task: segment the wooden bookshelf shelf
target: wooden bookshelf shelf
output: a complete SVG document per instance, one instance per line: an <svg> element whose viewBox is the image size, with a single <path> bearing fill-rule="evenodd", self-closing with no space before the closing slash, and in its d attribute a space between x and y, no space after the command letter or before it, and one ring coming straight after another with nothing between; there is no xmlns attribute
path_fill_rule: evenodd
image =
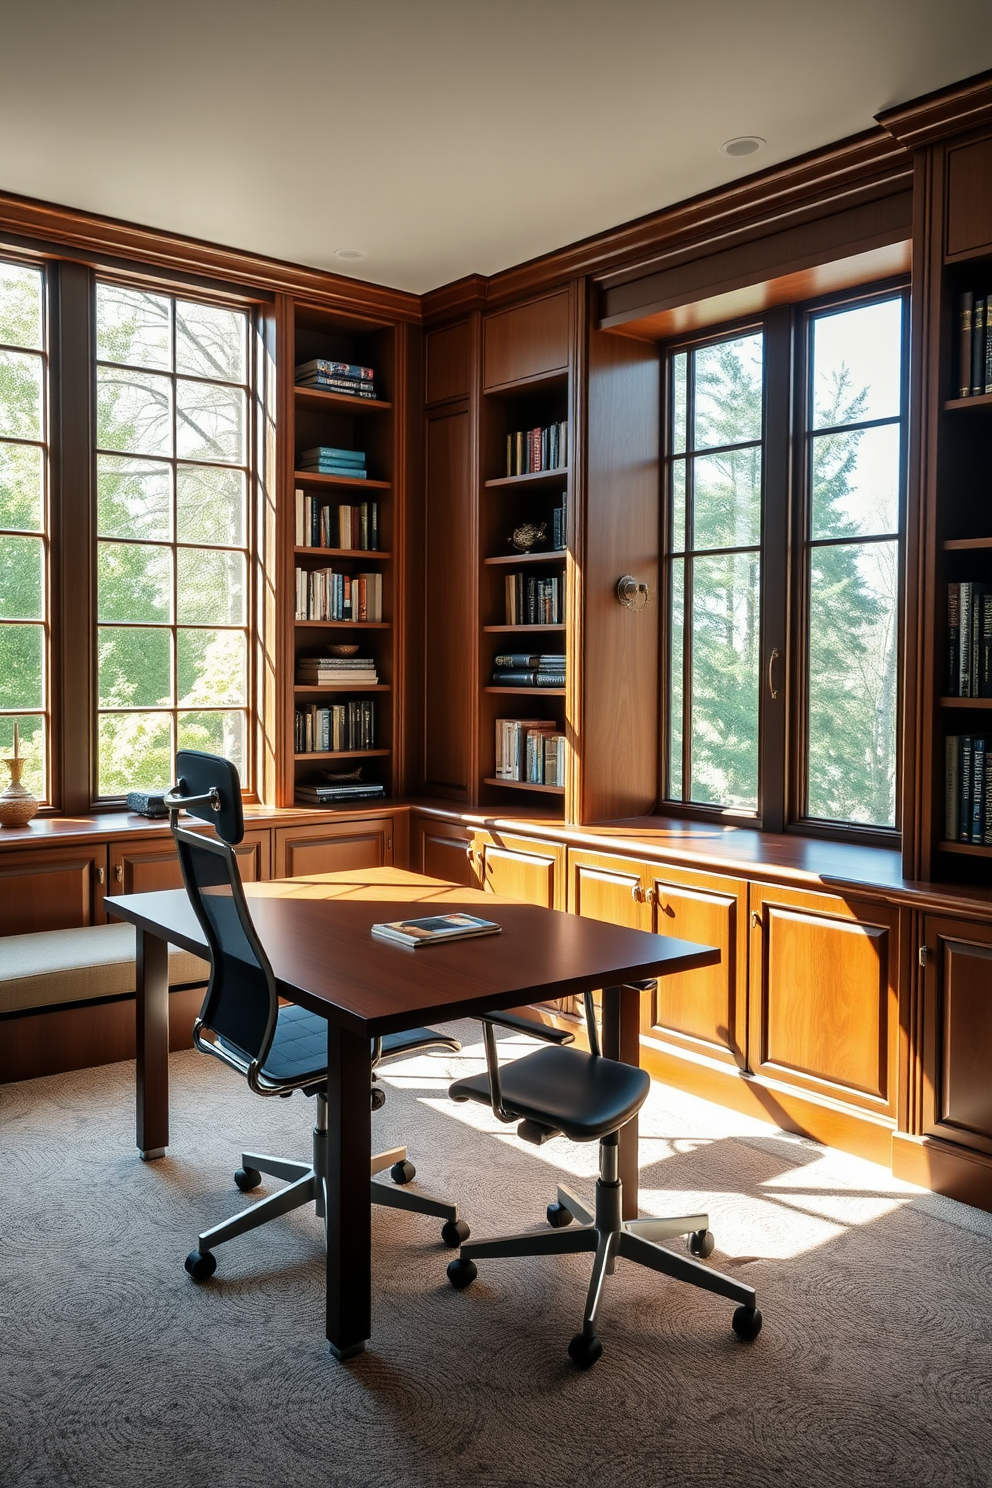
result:
<svg viewBox="0 0 992 1488"><path fill-rule="evenodd" d="M510 488L535 484L557 483L568 478L569 466L509 477L502 477L486 480L484 484L486 488Z"/></svg>
<svg viewBox="0 0 992 1488"><path fill-rule="evenodd" d="M537 784L530 782L518 781L497 777L484 777L484 783L491 786L505 787L517 790L525 790L547 794L564 795L564 786Z"/></svg>
<svg viewBox="0 0 992 1488"><path fill-rule="evenodd" d="M528 633L536 631L547 632L564 632L565 624L543 624L537 623L533 625L487 625L482 628L485 633Z"/></svg>
<svg viewBox="0 0 992 1488"><path fill-rule="evenodd" d="M992 845L984 845L944 840L936 844L939 851L943 853L967 855L988 858L992 858Z"/></svg>
<svg viewBox="0 0 992 1488"><path fill-rule="evenodd" d="M312 485L343 489L352 489L387 491L391 489L391 483L368 478L362 479L352 479L345 476L331 475L324 475L312 472L304 472L296 471L293 478L297 486Z"/></svg>
<svg viewBox="0 0 992 1488"><path fill-rule="evenodd" d="M945 552L958 551L976 551L992 549L992 537L977 537L979 538L956 539L949 539L941 543L941 550Z"/></svg>
<svg viewBox="0 0 992 1488"><path fill-rule="evenodd" d="M388 692L392 690L389 684L354 683L316 684L312 685L296 683L293 689L295 695L303 694L307 695L349 692Z"/></svg>
<svg viewBox="0 0 992 1488"><path fill-rule="evenodd" d="M390 551L316 547L308 546L297 546L294 550L295 556L340 557L357 560L366 560L370 559L387 560L391 559L393 555Z"/></svg>
<svg viewBox="0 0 992 1488"><path fill-rule="evenodd" d="M952 697L941 697L940 702L941 708L974 709L982 709L987 710L992 709L992 698Z"/></svg>
<svg viewBox="0 0 992 1488"><path fill-rule="evenodd" d="M992 394L986 393L964 398L957 398L945 400L942 406L945 411L955 411L970 408L992 409Z"/></svg>
<svg viewBox="0 0 992 1488"><path fill-rule="evenodd" d="M360 415L391 410L392 406L390 402L377 399L366 399L317 389L294 386L296 406L328 413L340 413L349 416Z"/></svg>
<svg viewBox="0 0 992 1488"><path fill-rule="evenodd" d="M563 688L517 686L503 686L487 685L484 689L485 693L513 696L533 697L537 696L554 697L564 697L567 689Z"/></svg>
<svg viewBox="0 0 992 1488"><path fill-rule="evenodd" d="M391 629L390 623L386 621L375 622L350 620L328 621L305 619L296 619L294 623L297 628L316 629L344 629L349 630L358 629L362 630L375 629Z"/></svg>
<svg viewBox="0 0 992 1488"><path fill-rule="evenodd" d="M294 756L295 760L304 762L314 760L337 761L343 761L373 757L389 756L390 750L378 748L361 750L345 751L318 751L298 753Z"/></svg>
<svg viewBox="0 0 992 1488"><path fill-rule="evenodd" d="M492 556L484 558L484 564L490 566L499 566L556 562L563 562L568 554L568 549L560 549L538 552L515 553L507 555Z"/></svg>

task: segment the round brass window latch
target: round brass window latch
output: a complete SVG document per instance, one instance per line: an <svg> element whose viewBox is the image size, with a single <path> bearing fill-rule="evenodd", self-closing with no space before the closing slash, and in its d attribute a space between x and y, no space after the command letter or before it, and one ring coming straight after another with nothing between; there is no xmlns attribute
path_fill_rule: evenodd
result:
<svg viewBox="0 0 992 1488"><path fill-rule="evenodd" d="M649 602L650 597L649 586L645 583L640 583L630 574L619 577L616 587L616 595L619 602L627 608L636 611L642 610Z"/></svg>

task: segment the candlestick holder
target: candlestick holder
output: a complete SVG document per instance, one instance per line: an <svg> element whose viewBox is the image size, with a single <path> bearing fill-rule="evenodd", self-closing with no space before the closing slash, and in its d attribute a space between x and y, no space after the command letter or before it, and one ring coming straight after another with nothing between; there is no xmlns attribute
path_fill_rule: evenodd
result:
<svg viewBox="0 0 992 1488"><path fill-rule="evenodd" d="M0 826L22 826L32 819L37 812L40 804L36 798L21 781L25 758L21 757L8 758L4 761L10 772L10 782L0 795Z"/></svg>

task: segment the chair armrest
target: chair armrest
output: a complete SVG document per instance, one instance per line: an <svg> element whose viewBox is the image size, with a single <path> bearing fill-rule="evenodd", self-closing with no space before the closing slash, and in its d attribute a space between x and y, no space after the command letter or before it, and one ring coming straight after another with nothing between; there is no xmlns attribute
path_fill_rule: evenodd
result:
<svg viewBox="0 0 992 1488"><path fill-rule="evenodd" d="M574 1042L574 1034L570 1031L560 1029L550 1024L545 1023L532 1013L526 1013L521 1010L511 1009L484 1013L479 1015L480 1020L516 1031L556 1045L566 1045Z"/></svg>

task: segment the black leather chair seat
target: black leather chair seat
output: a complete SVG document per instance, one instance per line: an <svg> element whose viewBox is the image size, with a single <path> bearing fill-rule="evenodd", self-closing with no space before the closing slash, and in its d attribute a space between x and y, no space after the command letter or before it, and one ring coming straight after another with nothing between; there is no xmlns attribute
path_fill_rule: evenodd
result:
<svg viewBox="0 0 992 1488"><path fill-rule="evenodd" d="M548 1047L499 1068L503 1106L520 1118L557 1130L576 1142L596 1141L621 1127L640 1110L650 1089L650 1078L647 1072L632 1066L570 1048ZM454 1081L448 1092L455 1101L470 1100L487 1105L492 1105L488 1072Z"/></svg>
<svg viewBox="0 0 992 1488"><path fill-rule="evenodd" d="M264 1076L273 1081L294 1081L313 1076L315 1083L326 1082L327 1054L327 1020L296 1004L280 1007L274 1037L262 1071ZM428 1028L418 1028L384 1036L382 1040L382 1057L392 1056L440 1042L440 1037Z"/></svg>

